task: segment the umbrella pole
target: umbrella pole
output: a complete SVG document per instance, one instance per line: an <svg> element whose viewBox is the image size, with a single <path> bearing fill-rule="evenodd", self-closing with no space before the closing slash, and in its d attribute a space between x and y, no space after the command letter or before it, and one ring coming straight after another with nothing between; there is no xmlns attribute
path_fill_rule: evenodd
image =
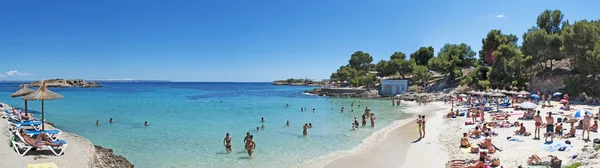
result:
<svg viewBox="0 0 600 168"><path fill-rule="evenodd" d="M45 123L44 125L44 100L42 100L42 131L46 130L44 128Z"/></svg>
<svg viewBox="0 0 600 168"><path fill-rule="evenodd" d="M28 102L29 101L25 100L25 115L28 116Z"/></svg>

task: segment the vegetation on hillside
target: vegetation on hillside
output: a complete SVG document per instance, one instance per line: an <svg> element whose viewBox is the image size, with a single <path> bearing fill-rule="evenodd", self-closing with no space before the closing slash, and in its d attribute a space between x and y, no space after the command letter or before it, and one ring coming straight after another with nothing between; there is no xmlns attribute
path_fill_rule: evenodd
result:
<svg viewBox="0 0 600 168"><path fill-rule="evenodd" d="M369 71L377 71L379 76L399 76L402 80L412 76L412 81L421 84L429 80L432 75L431 71L436 71L448 77L448 82L459 82L463 85L482 88L488 87L497 88L528 88L532 76L541 71L552 71L557 68L554 62L562 60L569 60L572 67L560 67L570 69L570 76L563 81L565 85L564 92L573 95L583 95L600 97L600 65L600 42L600 20L593 21L581 20L571 23L564 19L563 13L559 10L545 10L538 16L535 24L522 35L522 43L518 45L518 36L511 34L505 34L500 30L491 30L482 40L482 48L477 52L473 51L468 44L445 44L436 55L433 47L420 47L407 58L404 52L395 52L391 55L389 60L381 60L372 65L373 59L367 52L358 51L351 55L348 65L341 66L338 70L331 75L331 80L350 81L353 86L374 84L376 79ZM461 69L474 68L467 74L462 74ZM475 58L478 52L479 59Z"/></svg>

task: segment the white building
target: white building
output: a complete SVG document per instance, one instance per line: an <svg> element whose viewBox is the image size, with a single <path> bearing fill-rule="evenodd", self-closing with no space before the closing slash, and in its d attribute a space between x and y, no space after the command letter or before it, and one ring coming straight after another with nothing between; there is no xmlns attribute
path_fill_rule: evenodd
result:
<svg viewBox="0 0 600 168"><path fill-rule="evenodd" d="M382 80L381 86L381 90L380 94L383 96L393 96L395 95L404 93L408 91L408 81L406 80Z"/></svg>

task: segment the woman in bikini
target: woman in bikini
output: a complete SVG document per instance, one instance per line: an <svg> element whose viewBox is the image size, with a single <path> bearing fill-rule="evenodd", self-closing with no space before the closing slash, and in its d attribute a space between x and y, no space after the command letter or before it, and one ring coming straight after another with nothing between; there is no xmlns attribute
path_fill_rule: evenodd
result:
<svg viewBox="0 0 600 168"><path fill-rule="evenodd" d="M232 151L232 147L231 142L232 139L229 133L226 133L226 137L225 137L223 142L227 152L231 152Z"/></svg>
<svg viewBox="0 0 600 168"><path fill-rule="evenodd" d="M467 148L471 146L470 141L469 143L468 135L467 133L463 133L463 137L462 137L460 142L461 144L461 146L459 147L463 148Z"/></svg>
<svg viewBox="0 0 600 168"><path fill-rule="evenodd" d="M306 136L307 136L307 132L308 124L305 124L303 127L303 135Z"/></svg>
<svg viewBox="0 0 600 168"><path fill-rule="evenodd" d="M364 113L362 116L362 127L368 126L367 125L367 117ZM358 125L355 126L358 127Z"/></svg>
<svg viewBox="0 0 600 168"><path fill-rule="evenodd" d="M251 135L249 139L246 141L245 146L246 149L249 155L249 157L252 157L253 152L255 148L255 142L253 140L253 135Z"/></svg>
<svg viewBox="0 0 600 168"><path fill-rule="evenodd" d="M376 118L374 113L371 113L371 118L370 116L371 120L370 118L371 122L371 126L374 127Z"/></svg>

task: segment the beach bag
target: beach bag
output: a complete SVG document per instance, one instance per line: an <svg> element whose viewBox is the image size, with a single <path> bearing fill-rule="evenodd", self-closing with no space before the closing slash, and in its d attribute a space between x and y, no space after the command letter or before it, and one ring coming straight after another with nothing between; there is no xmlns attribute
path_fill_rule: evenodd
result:
<svg viewBox="0 0 600 168"><path fill-rule="evenodd" d="M600 139L598 138L596 138L592 141L596 144L600 144Z"/></svg>
<svg viewBox="0 0 600 168"><path fill-rule="evenodd" d="M15 136L12 136L9 142L9 146L12 148L14 144L13 145L14 137Z"/></svg>

